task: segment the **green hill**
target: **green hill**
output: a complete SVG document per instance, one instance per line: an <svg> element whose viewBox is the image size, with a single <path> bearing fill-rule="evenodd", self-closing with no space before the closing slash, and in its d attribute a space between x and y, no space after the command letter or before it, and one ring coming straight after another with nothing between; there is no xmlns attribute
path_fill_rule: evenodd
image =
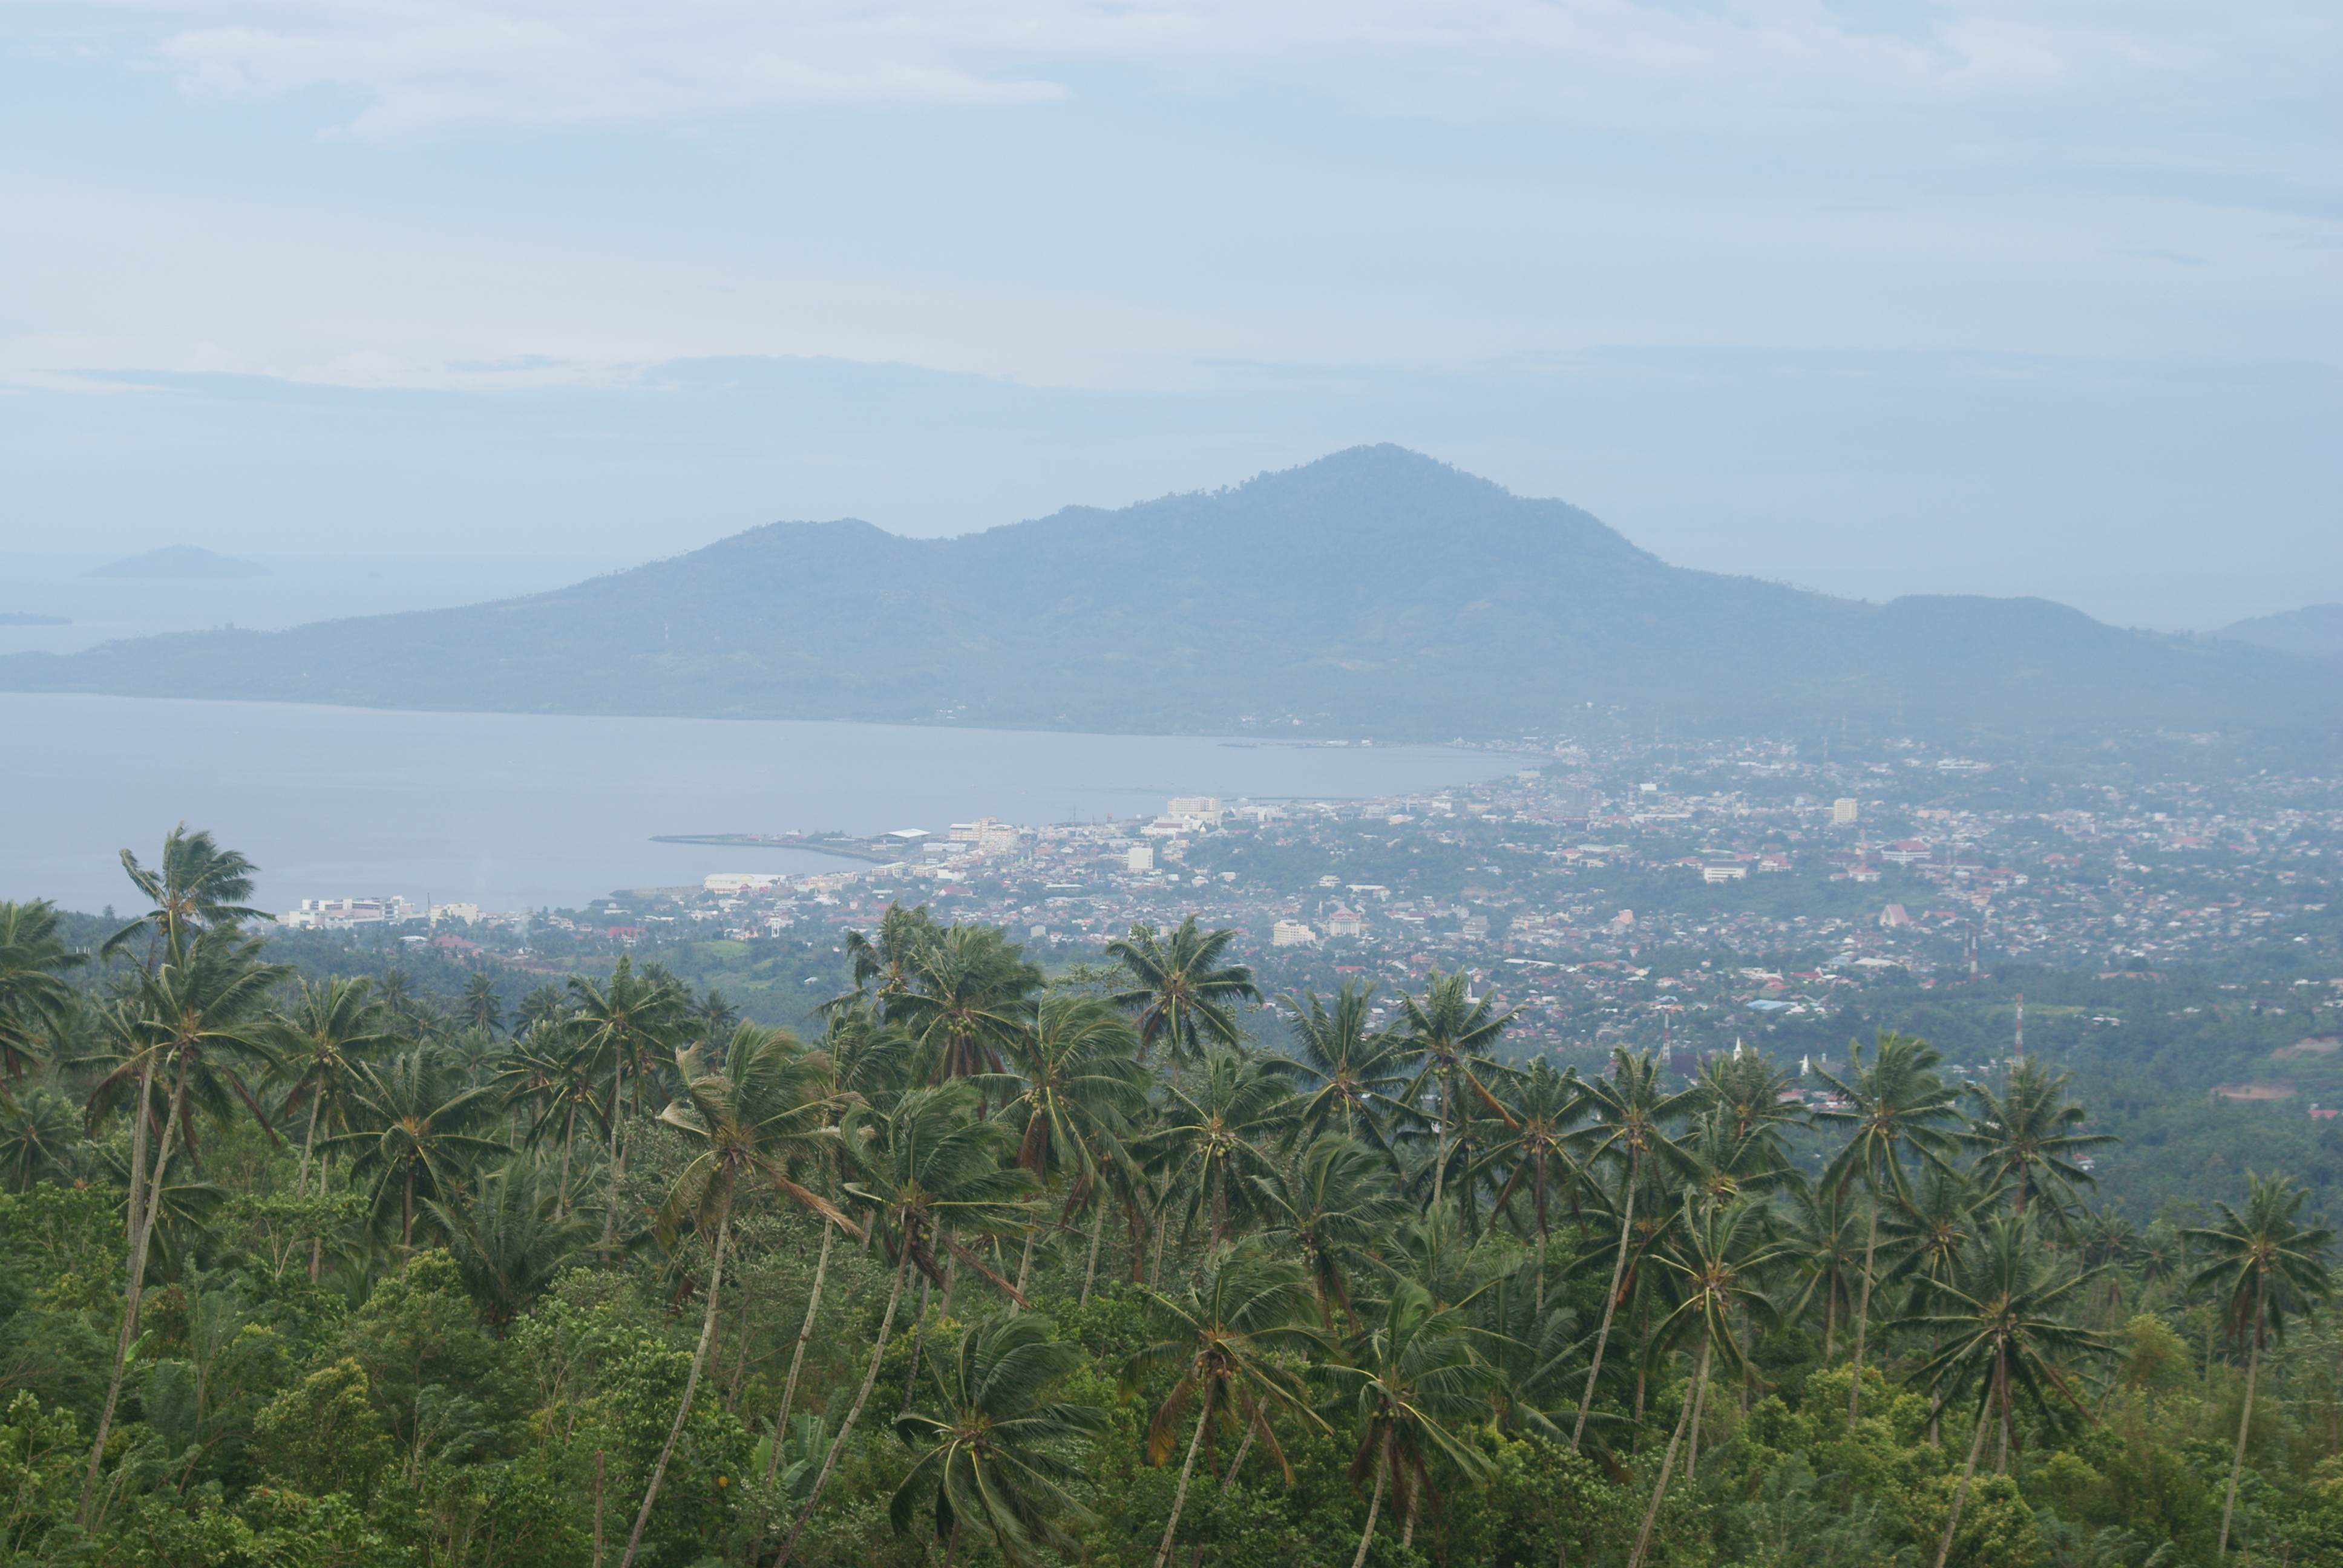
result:
<svg viewBox="0 0 2343 1568"><path fill-rule="evenodd" d="M1584 725L1598 719L1684 729L1896 722L1940 732L2160 725L2328 731L2342 710L2329 668L2263 648L2120 630L2044 600L1916 596L1876 606L1667 565L1574 507L1521 497L1423 457L1389 446L1358 448L1222 490L1169 497L1111 512L1084 508L953 539L904 539L858 521L770 524L679 557L529 598L454 609L329 622L274 633L211 630L0 659L0 688L504 711L840 719L1106 730L1322 733L1426 739Z"/></svg>
<svg viewBox="0 0 2343 1568"><path fill-rule="evenodd" d="M2238 621L2213 634L2217 637L2252 644L2309 658L2343 660L2343 604L2323 604Z"/></svg>

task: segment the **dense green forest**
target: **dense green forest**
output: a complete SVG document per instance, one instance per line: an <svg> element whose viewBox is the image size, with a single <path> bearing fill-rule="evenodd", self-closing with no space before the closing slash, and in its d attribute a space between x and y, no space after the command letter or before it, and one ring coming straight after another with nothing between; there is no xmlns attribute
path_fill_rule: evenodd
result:
<svg viewBox="0 0 2343 1568"><path fill-rule="evenodd" d="M2098 1204L2092 1166L2119 1153L2071 1078L2034 1057L1956 1082L1923 1016L1883 1017L1808 1080L1759 1052L1712 1054L1689 1080L1631 1043L1588 1074L1506 1052L1507 1014L1463 973L1425 975L1378 1027L1363 987L1268 999L1218 931L1136 927L1094 963L1046 974L999 930L899 908L847 944L826 999L802 1031L743 1021L721 996L629 958L508 1001L483 972L439 1002L389 976L304 972L249 933L252 867L203 834L177 831L151 865L125 856L137 910L89 939L44 903L0 904L0 1562L112 1564L1907 1564L1914 1568L2176 1568L2259 1554L2343 1565L2343 1340L2325 1319L2332 1237L2288 1170L2221 1183L2234 1201L2137 1215Z"/></svg>

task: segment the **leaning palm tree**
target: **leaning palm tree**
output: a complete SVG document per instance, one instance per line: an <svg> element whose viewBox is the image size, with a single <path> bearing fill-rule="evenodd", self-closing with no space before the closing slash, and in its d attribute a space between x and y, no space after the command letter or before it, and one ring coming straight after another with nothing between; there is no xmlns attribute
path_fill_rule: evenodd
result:
<svg viewBox="0 0 2343 1568"><path fill-rule="evenodd" d="M1862 1042L1850 1042L1851 1069L1845 1081L1817 1070L1846 1107L1816 1111L1819 1121L1847 1129L1851 1137L1824 1172L1823 1181L1843 1192L1860 1178L1868 1198L1869 1218L1856 1311L1848 1417L1850 1432L1859 1413L1871 1291L1875 1282L1878 1221L1884 1199L1909 1201L1908 1157L1940 1163L1958 1146L1958 1093L1943 1083L1935 1070L1943 1059L1936 1047L1917 1038L1882 1029L1877 1035L1874 1058L1866 1066Z"/></svg>
<svg viewBox="0 0 2343 1568"><path fill-rule="evenodd" d="M775 1563L787 1564L834 1473L879 1373L910 1272L915 1267L932 1283L945 1282L936 1254L938 1244L1019 1299L1013 1288L958 1240L957 1234L1007 1233L1027 1223L1026 1204L1036 1185L1031 1172L999 1163L1008 1134L998 1123L975 1120L975 1090L960 1081L909 1091L864 1125L850 1117L843 1135L857 1151L858 1179L845 1189L870 1214L870 1223L891 1241L896 1255L891 1288L863 1379Z"/></svg>
<svg viewBox="0 0 2343 1568"><path fill-rule="evenodd" d="M1051 1451L1050 1446L1103 1436L1110 1424L1098 1407L1047 1400L1051 1386L1084 1362L1081 1347L1054 1341L1047 1320L1024 1315L968 1325L952 1352L928 1362L935 1402L908 1410L893 1423L896 1436L919 1455L890 1500L890 1519L898 1533L907 1531L925 1495L933 1493L931 1513L936 1539L947 1542L946 1568L956 1559L960 1532L971 1523L990 1537L1006 1563L1021 1564L1040 1549L1072 1555L1076 1543L1057 1521L1064 1514L1087 1522L1091 1514L1063 1489L1066 1483L1085 1479L1082 1472Z"/></svg>
<svg viewBox="0 0 2343 1568"><path fill-rule="evenodd" d="M1479 1449L1459 1440L1447 1423L1487 1410L1483 1394L1494 1379L1491 1369L1473 1355L1461 1310L1440 1307L1421 1285L1404 1279L1396 1282L1381 1319L1351 1343L1342 1361L1322 1369L1339 1392L1332 1408L1349 1410L1356 1423L1358 1438L1347 1475L1354 1487L1373 1477L1373 1497L1352 1568L1363 1568L1387 1483L1404 1523L1401 1546L1410 1548L1421 1505L1430 1494L1431 1462L1437 1458L1470 1479L1485 1474L1489 1462Z"/></svg>
<svg viewBox="0 0 2343 1568"><path fill-rule="evenodd" d="M124 1312L106 1394L79 1505L85 1522L136 1332L150 1245L174 1151L196 1151L195 1113L201 1111L225 1121L240 1104L266 1126L266 1119L237 1065L246 1057L269 1065L271 1031L266 1010L270 991L290 975L290 969L260 961L260 943L245 940L232 924L204 930L186 944L169 948L169 960L138 978L136 990L108 1019L121 1058L92 1092L86 1111L93 1123L116 1109L127 1109L132 1129L127 1221L129 1240ZM165 1084L160 1134L148 1171L147 1133L157 1109L155 1097L158 1077Z"/></svg>
<svg viewBox="0 0 2343 1568"><path fill-rule="evenodd" d="M1944 1568L1990 1425L1999 1417L2006 1457L2017 1398L2026 1399L2045 1422L2056 1425L2065 1415L2049 1399L2054 1392L2084 1415L2088 1413L2058 1364L2078 1354L2107 1352L2107 1337L2077 1327L2069 1320L2091 1283L2089 1276L2066 1271L2042 1243L2030 1221L2006 1215L1995 1218L1961 1258L1952 1278L1930 1288L1927 1307L1895 1323L1896 1330L1927 1332L1940 1347L1914 1374L1942 1409L1966 1390L1974 1390L1978 1413L1973 1440L1936 1557L1934 1568Z"/></svg>
<svg viewBox="0 0 2343 1568"><path fill-rule="evenodd" d="M2301 1223L2297 1217L2308 1193L2282 1177L2260 1178L2248 1172L2248 1197L2243 1212L2219 1202L2220 1223L2184 1232L2187 1240L2208 1253L2208 1261L2190 1277L2190 1288L2218 1293L2232 1344L2243 1340L2247 1348L2247 1377L2217 1555L2224 1559L2253 1409L2260 1350L2267 1338L2281 1337L2288 1314L2305 1313L2333 1292L2334 1282L2326 1260L2336 1234L2325 1225Z"/></svg>
<svg viewBox="0 0 2343 1568"><path fill-rule="evenodd" d="M1582 1400L1571 1438L1574 1450L1582 1442L1621 1292L1630 1243L1634 1235L1634 1208L1648 1171L1691 1175L1697 1170L1667 1131L1697 1103L1697 1091L1665 1093L1662 1086L1662 1067L1655 1055L1616 1047L1614 1051L1611 1075L1585 1084L1585 1102L1595 1117L1594 1124L1576 1136L1586 1152L1582 1163L1588 1169L1604 1160L1621 1167L1621 1202L1614 1261Z"/></svg>
<svg viewBox="0 0 2343 1568"><path fill-rule="evenodd" d="M1998 1094L1984 1084L1971 1084L1968 1091L1977 1104L1968 1141L1976 1152L1976 1166L1990 1180L2008 1187L2014 1212L2026 1213L2030 1200L2040 1192L2059 1200L2061 1214L2077 1187L2095 1185L2095 1179L2077 1159L2090 1149L2120 1141L2113 1135L2079 1132L2087 1113L2083 1106L2066 1098L2071 1073L2052 1074L2036 1059L2027 1058L2011 1070L2004 1091Z"/></svg>
<svg viewBox="0 0 2343 1568"><path fill-rule="evenodd" d="M1336 1132L1315 1138L1290 1170L1282 1166L1251 1180L1266 1222L1265 1236L1273 1241L1290 1243L1300 1255L1310 1278L1322 1326L1332 1332L1337 1309L1359 1329L1348 1281L1354 1267L1413 1211L1404 1198L1393 1189L1387 1164L1374 1148Z"/></svg>
<svg viewBox="0 0 2343 1568"><path fill-rule="evenodd" d="M1303 1383L1289 1362L1296 1357L1332 1359L1335 1347L1306 1322L1311 1300L1301 1271L1290 1262L1272 1258L1256 1241L1217 1251L1200 1282L1178 1297L1151 1292L1150 1300L1169 1327L1169 1335L1134 1353L1121 1372L1125 1392L1134 1392L1150 1373L1169 1373L1172 1386L1149 1420L1145 1455L1151 1465L1167 1462L1192 1405L1196 1414L1168 1521L1152 1567L1162 1568L1170 1557L1198 1452L1212 1432L1239 1427L1262 1442L1291 1480L1292 1470L1275 1436L1272 1417L1288 1411L1312 1422Z"/></svg>
<svg viewBox="0 0 2343 1568"><path fill-rule="evenodd" d="M1454 1109L1470 1101L1502 1121L1511 1120L1492 1090L1509 1071L1491 1059L1492 1050L1518 1010L1498 1014L1492 995L1472 996L1470 974L1462 966L1453 974L1432 973L1422 997L1403 994L1400 1031L1421 1065L1404 1097L1410 1107L1421 1106L1427 1092L1437 1092L1435 1149L1431 1204L1436 1210L1443 1199L1447 1146Z"/></svg>
<svg viewBox="0 0 2343 1568"><path fill-rule="evenodd" d="M827 1133L817 1070L807 1065L793 1035L742 1024L729 1043L723 1072L715 1072L703 1041L677 1059L684 1095L663 1109L660 1120L699 1140L700 1145L672 1183L659 1216L659 1228L670 1236L686 1224L707 1240L711 1252L702 1326L676 1414L650 1476L619 1567L630 1568L691 1407L714 1336L734 1205L741 1181L751 1177L781 1191L833 1224L847 1220L831 1203L790 1180L786 1166L807 1141Z"/></svg>
<svg viewBox="0 0 2343 1568"><path fill-rule="evenodd" d="M387 1223L395 1212L401 1251L411 1252L419 1201L430 1198L447 1203L468 1171L507 1153L506 1145L475 1132L498 1114L492 1090L465 1084L437 1050L421 1045L379 1062L361 1065L351 1096L353 1131L330 1137L323 1147L347 1159L352 1175L373 1185L371 1207L376 1224Z"/></svg>
<svg viewBox="0 0 2343 1568"><path fill-rule="evenodd" d="M167 834L156 866L146 868L126 849L119 852L126 875L153 908L111 934L99 948L100 959L110 959L144 931L149 938L148 968L156 968L166 955L178 956L201 930L268 917L242 902L252 896L255 867L243 854L219 848L208 831L189 832L183 821Z"/></svg>
<svg viewBox="0 0 2343 1568"><path fill-rule="evenodd" d="M1294 1010L1293 1033L1303 1081L1302 1127L1312 1135L1332 1131L1366 1141L1390 1157L1388 1129L1406 1109L1403 1099L1410 1051L1399 1038L1373 1025L1371 1011L1374 986L1344 982L1331 1011L1314 990L1283 1000Z"/></svg>
<svg viewBox="0 0 2343 1568"><path fill-rule="evenodd" d="M1116 1005L1133 1011L1141 1031L1140 1060L1161 1042L1177 1062L1194 1062L1210 1046L1235 1047L1242 1038L1236 1019L1239 1006L1262 1000L1250 967L1224 961L1239 933L1232 928L1204 932L1192 911L1168 936L1161 938L1151 924L1135 923L1125 937L1106 944L1102 957L1129 970L1136 983L1111 998Z"/></svg>
<svg viewBox="0 0 2343 1568"><path fill-rule="evenodd" d="M0 901L0 1062L12 1084L39 1058L42 1035L55 1036L64 1026L74 994L61 974L88 962L87 955L69 950L58 935L60 918L49 902L37 900L26 902Z"/></svg>

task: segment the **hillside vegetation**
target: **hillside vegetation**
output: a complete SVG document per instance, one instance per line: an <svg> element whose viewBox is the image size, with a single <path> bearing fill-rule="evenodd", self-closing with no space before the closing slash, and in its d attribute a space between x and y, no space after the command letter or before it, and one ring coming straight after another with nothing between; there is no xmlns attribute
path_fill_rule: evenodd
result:
<svg viewBox="0 0 2343 1568"><path fill-rule="evenodd" d="M0 1561L129 1567L1047 1563L1383 1568L1539 1563L2166 1568L2249 1556L2343 1564L2343 1342L2324 1320L2334 1237L2282 1176L2252 1177L2236 1202L2139 1224L2093 1205L2091 1162L2107 1150L2065 1078L2033 1060L1955 1084L1936 1045L1892 1025L1850 1046L1811 1101L1762 1054L1715 1055L1690 1081L1624 1045L1594 1076L1503 1058L1507 1018L1461 973L1425 975L1383 1027L1359 990L1267 1000L1219 931L1135 927L1094 965L1045 977L1001 931L897 907L846 944L851 979L802 1034L739 1021L724 999L631 961L540 987L510 1013L483 970L444 1009L423 1004L395 977L302 978L246 933L252 867L183 828L152 865L125 857L141 913L85 951L45 903L0 904Z"/></svg>

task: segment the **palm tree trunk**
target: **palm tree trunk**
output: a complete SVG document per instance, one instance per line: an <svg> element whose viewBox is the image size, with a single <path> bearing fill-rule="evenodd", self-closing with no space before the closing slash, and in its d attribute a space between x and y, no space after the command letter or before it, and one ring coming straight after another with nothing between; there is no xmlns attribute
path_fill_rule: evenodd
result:
<svg viewBox="0 0 2343 1568"><path fill-rule="evenodd" d="M1205 1385L1197 1422L1176 1488L1172 1509L1153 1562L1153 1568L1163 1568L1169 1558L1188 1489L1196 1456L1211 1415L1214 1387L1209 1380Z"/></svg>
<svg viewBox="0 0 2343 1568"><path fill-rule="evenodd" d="M910 1237L907 1232L893 1285L868 1367L855 1401L830 1445L804 1506L774 1559L774 1568L781 1568L789 1562L802 1533L836 1469L879 1374L880 1361L890 1339L910 1263ZM875 1220L870 1230L877 1230Z"/></svg>
<svg viewBox="0 0 2343 1568"><path fill-rule="evenodd" d="M1571 1440L1574 1452L1577 1450L1582 1440L1613 1322L1632 1229L1632 1222L1636 1193L1636 1179L1639 1156L1631 1155L1619 1242L1590 1370Z"/></svg>
<svg viewBox="0 0 2343 1568"><path fill-rule="evenodd" d="M1865 1255L1865 1263L1855 1327L1855 1337L1848 1412L1848 1432L1852 1433L1859 1414L1860 1394L1868 1313L1868 1302L1873 1282L1879 1202L1875 1187L1870 1191L1870 1211Z"/></svg>
<svg viewBox="0 0 2343 1568"><path fill-rule="evenodd" d="M1984 1442L1986 1426L1993 1413L1993 1399L1988 1395L1980 1412L1974 1439L1933 1568L1945 1568L1966 1493L1970 1487Z"/></svg>
<svg viewBox="0 0 2343 1568"><path fill-rule="evenodd" d="M1222 1482L1223 1488L1234 1483L1262 1422L1262 1413L1258 1405L1247 1424L1243 1438L1229 1470Z"/></svg>
<svg viewBox="0 0 2343 1568"><path fill-rule="evenodd" d="M729 1192L721 1204L702 1327L678 1411L653 1471L618 1568L632 1568L650 1513L663 1483L665 1472L686 1423L716 1331L722 1274L729 1233L730 1202Z"/></svg>
<svg viewBox="0 0 2343 1568"><path fill-rule="evenodd" d="M916 1396L917 1382L924 1343L925 1322L930 1302L932 1282L923 1275L914 1330L913 1344L910 1364L906 1373L903 1402L899 1413L909 1411Z"/></svg>
<svg viewBox="0 0 2343 1568"><path fill-rule="evenodd" d="M1431 1210L1435 1215L1439 1211L1444 1188L1444 1174L1448 1126L1449 1086L1445 1074L1441 1079L1439 1114L1439 1129L1436 1137Z"/></svg>
<svg viewBox="0 0 2343 1568"><path fill-rule="evenodd" d="M1376 1478L1369 1513L1352 1568L1363 1568L1373 1531L1379 1513L1386 1479L1388 1438L1387 1433L1378 1443L1375 1463Z"/></svg>
<svg viewBox="0 0 2343 1568"><path fill-rule="evenodd" d="M1086 1307L1094 1284L1102 1236L1105 1205L1102 1193L1095 1210L1083 1286L1078 1305Z"/></svg>
<svg viewBox="0 0 2343 1568"><path fill-rule="evenodd" d="M146 1269L172 1143L179 1120L186 1066L184 1056L178 1065L161 1143L156 1150L144 1201L134 1186L130 1207L138 1214L125 1292L125 1308L106 1395L102 1408L76 1515L85 1527L88 1526L91 1503L136 1333ZM142 1073L140 1101L137 1109L138 1125L143 1128L152 1081L151 1064Z"/></svg>
<svg viewBox="0 0 2343 1568"><path fill-rule="evenodd" d="M1697 1452L1701 1432L1701 1423L1708 1379L1711 1344L1704 1341L1703 1346L1692 1403L1691 1423L1687 1434L1684 1478L1688 1485L1695 1481Z"/></svg>
<svg viewBox="0 0 2343 1568"><path fill-rule="evenodd" d="M310 1165L322 1094L313 1094L297 1174L296 1198L306 1197L307 1176Z"/></svg>
<svg viewBox="0 0 2343 1568"><path fill-rule="evenodd" d="M1030 1227L1025 1237L1016 1283L1017 1294L1021 1295L1025 1292L1035 1246L1038 1227ZM1019 1310L1013 1296L1008 1307L1008 1314L1014 1316Z"/></svg>
<svg viewBox="0 0 2343 1568"><path fill-rule="evenodd" d="M566 1219L574 1141L576 1104L573 1099L566 1108L563 1149L555 1218L557 1224Z"/></svg>
<svg viewBox="0 0 2343 1568"><path fill-rule="evenodd" d="M836 1231L835 1225L825 1221L822 1240L805 1316L794 1350L779 1408L775 1420L775 1444L772 1462L768 1462L767 1480L775 1473L780 1438L789 1416L805 1352L814 1332L824 1289L827 1265Z"/></svg>
<svg viewBox="0 0 2343 1568"><path fill-rule="evenodd" d="M2234 1508L2250 1424L2257 1382L2261 1317L2258 1310L2251 1329L2247 1379L2243 1407L2233 1457L2233 1464L2225 1499L2217 1562L2225 1559Z"/></svg>
<svg viewBox="0 0 2343 1568"><path fill-rule="evenodd" d="M618 1185L621 1173L622 1149L619 1133L624 1121L622 1094L618 1081L614 1078L611 1100L611 1118L606 1207L598 1251L605 1264L608 1263L618 1202Z"/></svg>
<svg viewBox="0 0 2343 1568"><path fill-rule="evenodd" d="M737 1405L745 1379L749 1347L755 1317L752 1293L743 1288L739 1329L734 1370L729 1381L724 1404L725 1411L729 1414Z"/></svg>
<svg viewBox="0 0 2343 1568"><path fill-rule="evenodd" d="M1627 1563L1627 1568L1641 1568L1670 1479L1676 1451L1694 1418L1697 1394L1686 1396L1684 1410L1664 1457L1653 1494ZM1696 1383L1704 1384L1710 1351L1710 1344L1704 1339Z"/></svg>

